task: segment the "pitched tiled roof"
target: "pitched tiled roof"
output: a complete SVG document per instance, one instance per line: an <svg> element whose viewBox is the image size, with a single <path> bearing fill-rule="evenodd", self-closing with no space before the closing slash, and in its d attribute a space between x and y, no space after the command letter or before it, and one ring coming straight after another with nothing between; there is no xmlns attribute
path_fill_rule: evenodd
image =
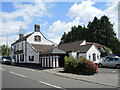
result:
<svg viewBox="0 0 120 90"><path fill-rule="evenodd" d="M35 32L33 32L19 39L13 43L12 44L12 45L25 40L26 39L31 35Z"/></svg>
<svg viewBox="0 0 120 90"><path fill-rule="evenodd" d="M43 54L65 54L67 53L63 51L58 49L59 48L53 48L51 49L50 49L42 53Z"/></svg>
<svg viewBox="0 0 120 90"><path fill-rule="evenodd" d="M91 42L86 42L86 44L94 44L99 50L102 46L104 48L108 48L105 46L97 43Z"/></svg>
<svg viewBox="0 0 120 90"><path fill-rule="evenodd" d="M61 44L59 45L58 48L66 52L73 51L79 51L81 53L87 52L93 44L81 45L80 47L80 44L84 41L78 41L76 42L67 43Z"/></svg>
<svg viewBox="0 0 120 90"><path fill-rule="evenodd" d="M55 47L51 45L47 45L35 44L30 44L35 50L43 52L48 50L52 48L53 48Z"/></svg>

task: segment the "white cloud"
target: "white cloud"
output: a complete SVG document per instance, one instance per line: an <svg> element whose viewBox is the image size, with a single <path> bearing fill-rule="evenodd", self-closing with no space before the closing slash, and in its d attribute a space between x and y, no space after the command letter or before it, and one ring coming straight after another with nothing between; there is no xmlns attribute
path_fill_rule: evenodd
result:
<svg viewBox="0 0 120 90"><path fill-rule="evenodd" d="M63 21L63 22L60 20L55 21L49 28L48 30L53 32L56 33L60 33L63 32L61 33L66 32L70 30L71 30L72 25L73 26L74 26L78 25L77 26L82 23L79 22L80 19L79 18L75 18L72 22L67 22Z"/></svg>
<svg viewBox="0 0 120 90"><path fill-rule="evenodd" d="M69 22L67 22L59 20L55 21L48 29L47 34L46 31L44 32L47 37L48 35L48 38L52 40L56 43L58 44L60 41L61 37L64 32L66 32L70 31L72 26L77 26L81 24L79 20L81 20L79 18L75 18L73 21Z"/></svg>
<svg viewBox="0 0 120 90"><path fill-rule="evenodd" d="M116 1L109 3L109 4L108 8L103 11L103 13L109 17L111 22L114 23L114 29L117 35L118 33L118 1ZM118 38L118 35L117 36Z"/></svg>
<svg viewBox="0 0 120 90"><path fill-rule="evenodd" d="M39 19L46 16L48 17L50 16L49 9L52 7L48 4L50 3L40 2L40 0L35 0L35 1L33 4L31 1L31 5L29 2L29 4L25 3L27 4L24 3L24 4L20 2L13 3L13 7L14 6L16 10L12 12L0 12L0 20L2 24L1 26L0 24L0 33L5 36L7 35L8 36L11 34L18 34L21 24L22 25L24 29L28 29L30 24L36 19L34 18L39 18ZM18 18L22 18L22 20L18 20Z"/></svg>
<svg viewBox="0 0 120 90"><path fill-rule="evenodd" d="M67 16L68 16L74 20L70 22L69 22L58 20L52 23L49 27L47 31L48 32L44 31L43 32L47 38L48 38L56 43L59 43L63 32L67 32L70 31L72 26L84 25L85 24L89 21L91 21L96 15L99 19L100 16L105 15L109 16L111 22L114 23L114 28L116 31L117 32L118 25L117 20L118 22L117 15L117 6L118 2L114 2L110 3L109 1L108 6L105 10L101 10L93 6L95 3L96 2L89 1L85 1L79 4L76 3L72 5L67 14ZM21 25L25 28L23 29L28 29L30 24L33 22L34 17L39 18L39 20L43 17L50 17L49 9L52 7L47 3L43 2L39 2L39 0L37 0L34 4L34 6L33 7L33 3L29 4L25 4L18 2L20 3L14 3L14 6L16 10L13 12L7 13L9 12L0 12L1 16L0 19L2 23L2 25L0 25L0 33L2 33L3 35L14 34L12 33L17 33L19 30L20 25ZM16 36L13 36L9 37L9 44L18 38L18 36L14 35ZM1 43L3 40L3 43L2 44L6 42L6 37L4 38L2 38ZM17 20L15 19L19 17L23 19L22 21ZM46 26L48 23L49 22L45 22L42 26Z"/></svg>
<svg viewBox="0 0 120 90"><path fill-rule="evenodd" d="M67 32L71 30L71 26L73 26L84 25L88 23L88 21L92 21L95 16L97 16L99 18L104 15L107 15L110 19L111 22L114 23L114 29L117 34L118 32L118 17L117 19L118 15L118 2L116 1L112 2L108 2L107 4L108 6L105 10L101 10L93 6L96 3L94 2L89 1L85 1L79 4L76 3L72 5L67 14L67 16L68 16L73 19L75 19L71 22L65 22L60 20L56 21L49 27L47 35L49 38L57 43L60 42L60 34L62 37L63 32Z"/></svg>
<svg viewBox="0 0 120 90"><path fill-rule="evenodd" d="M74 18L79 17L80 19L80 21L85 22L87 22L93 20L93 19L95 16L99 18L104 15L107 15L110 19L111 22L114 23L114 29L117 34L118 32L118 1L110 2L107 3L108 7L104 10L101 10L93 6L95 3L96 2L93 2L89 0L90 1L83 1L83 2L79 4L75 3L75 4L71 6L71 9L70 7L68 14L67 12L67 16L71 17L69 18Z"/></svg>
<svg viewBox="0 0 120 90"><path fill-rule="evenodd" d="M3 42L1 43L0 44L0 46L5 44L6 46L8 44L10 47L12 42L13 44L14 40L15 42L17 38L18 40L18 35L16 35L7 37L6 36L0 37L0 42Z"/></svg>
<svg viewBox="0 0 120 90"><path fill-rule="evenodd" d="M83 21L87 21L87 22L92 20L94 17L95 16L100 16L102 14L102 10L99 9L94 7L93 5L96 3L89 1L84 1L79 4L75 3L74 6L73 4L69 10L69 13L68 11L67 16L71 17L69 18L74 18L78 17Z"/></svg>

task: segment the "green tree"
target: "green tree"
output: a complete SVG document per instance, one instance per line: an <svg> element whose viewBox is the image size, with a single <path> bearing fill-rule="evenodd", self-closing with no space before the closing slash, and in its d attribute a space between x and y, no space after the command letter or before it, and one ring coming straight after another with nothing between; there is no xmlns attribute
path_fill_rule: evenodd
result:
<svg viewBox="0 0 120 90"><path fill-rule="evenodd" d="M11 50L11 48L10 47L6 45L2 45L1 49L2 51L2 56L8 56L10 54Z"/></svg>
<svg viewBox="0 0 120 90"><path fill-rule="evenodd" d="M108 48L105 49L106 56L109 56L111 54L111 50Z"/></svg>
<svg viewBox="0 0 120 90"><path fill-rule="evenodd" d="M100 28L99 30L100 26L100 22L98 18L96 17L94 17L93 21L88 23L87 30L88 28L88 32L89 38L88 36L87 41L95 42L98 43L99 42L100 34Z"/></svg>
<svg viewBox="0 0 120 90"><path fill-rule="evenodd" d="M65 43L67 38L67 34L64 32L63 36L62 34L61 42L59 43Z"/></svg>
<svg viewBox="0 0 120 90"><path fill-rule="evenodd" d="M93 21L89 22L87 26L88 27L78 25L78 27L75 26L70 29L72 30L67 33L64 33L64 34L61 39L61 43L73 42L75 41L84 40L92 42L94 42L104 45L109 48L114 52L112 53L116 53L116 54L120 53L120 42L117 38L113 28L114 23L113 25L111 22L110 22L108 17L104 15L105 16L103 16L99 19L96 17L94 17Z"/></svg>

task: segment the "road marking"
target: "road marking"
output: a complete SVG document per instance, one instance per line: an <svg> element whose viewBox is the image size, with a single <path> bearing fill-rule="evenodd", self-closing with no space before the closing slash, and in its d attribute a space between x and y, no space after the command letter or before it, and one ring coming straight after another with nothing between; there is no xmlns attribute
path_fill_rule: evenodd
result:
<svg viewBox="0 0 120 90"><path fill-rule="evenodd" d="M8 71L12 74L17 75L23 77L28 77L17 73L15 73L11 71Z"/></svg>
<svg viewBox="0 0 120 90"><path fill-rule="evenodd" d="M0 70L4 70L6 69L0 68Z"/></svg>
<svg viewBox="0 0 120 90"><path fill-rule="evenodd" d="M116 72L118 71L114 71L112 72Z"/></svg>
<svg viewBox="0 0 120 90"><path fill-rule="evenodd" d="M52 87L62 89L61 87L54 85L50 84L45 82L39 81L40 83L45 84Z"/></svg>

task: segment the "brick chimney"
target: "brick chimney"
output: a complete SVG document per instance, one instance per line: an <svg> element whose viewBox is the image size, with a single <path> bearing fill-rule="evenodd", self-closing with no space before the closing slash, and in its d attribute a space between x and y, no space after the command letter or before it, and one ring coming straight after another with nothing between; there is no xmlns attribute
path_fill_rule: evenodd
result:
<svg viewBox="0 0 120 90"><path fill-rule="evenodd" d="M36 24L35 23L34 30L36 32L40 32L40 25Z"/></svg>
<svg viewBox="0 0 120 90"><path fill-rule="evenodd" d="M23 34L19 34L19 39L23 37L25 35Z"/></svg>

